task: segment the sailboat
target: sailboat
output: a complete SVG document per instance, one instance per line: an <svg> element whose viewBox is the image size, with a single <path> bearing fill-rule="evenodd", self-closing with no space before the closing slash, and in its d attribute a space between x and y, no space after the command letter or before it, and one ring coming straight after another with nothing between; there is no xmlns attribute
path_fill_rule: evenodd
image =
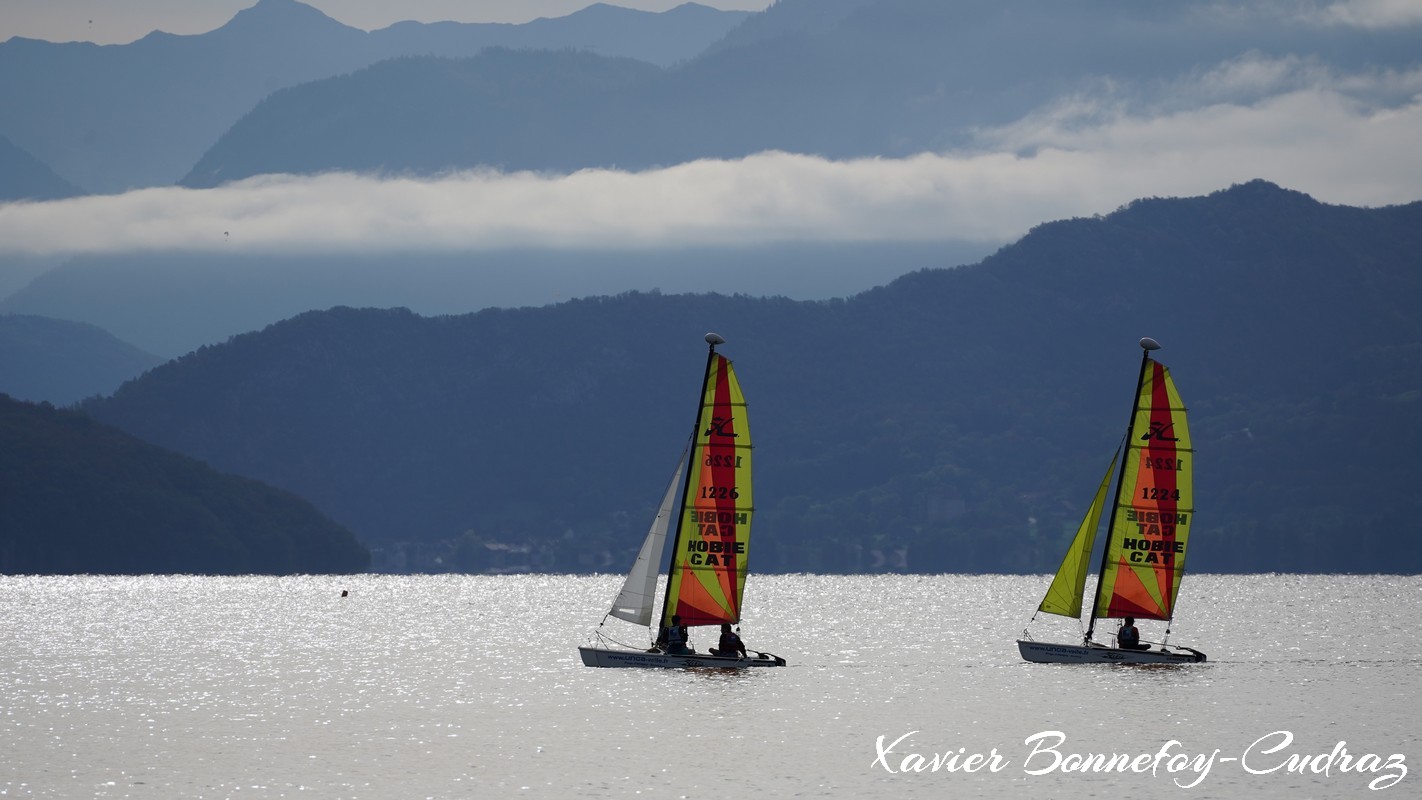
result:
<svg viewBox="0 0 1422 800"><path fill-rule="evenodd" d="M709 350L696 419L689 441L631 570L589 645L578 647L583 664L596 667L710 667L731 668L785 666L786 660L772 654L747 650L746 655L702 653L665 644L675 616L686 627L740 623L752 513L751 444L744 398L730 361L715 351L725 340L714 332L705 335ZM651 629L657 581L673 516L677 521L671 541L671 556L656 637L645 648L620 643L605 629L609 616Z"/></svg>
<svg viewBox="0 0 1422 800"><path fill-rule="evenodd" d="M1017 643L1022 658L1040 663L1101 663L1168 664L1205 662L1204 652L1166 642L1184 569L1190 524L1193 520L1193 452L1184 408L1168 369L1150 355L1161 346L1148 336L1138 342L1144 351L1127 432L1037 612L1058 615L1080 619L1090 557L1112 476L1119 469L1093 600L1082 640L1080 644L1053 644L1034 641L1026 629ZM1094 640L1098 621L1109 618L1163 620L1168 624L1161 642L1130 642L1112 632L1113 645Z"/></svg>

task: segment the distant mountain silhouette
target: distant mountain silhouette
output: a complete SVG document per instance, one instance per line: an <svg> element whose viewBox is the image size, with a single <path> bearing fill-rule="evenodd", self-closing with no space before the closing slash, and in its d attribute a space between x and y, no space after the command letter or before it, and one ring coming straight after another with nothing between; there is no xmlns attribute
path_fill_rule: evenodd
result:
<svg viewBox="0 0 1422 800"><path fill-rule="evenodd" d="M0 136L0 202L19 200L51 200L82 194L81 190L59 177L50 167L15 145L7 138Z"/></svg>
<svg viewBox="0 0 1422 800"><path fill-rule="evenodd" d="M432 23L400 22L370 34L388 54L421 55L455 58L466 57L489 47L541 50L574 49L604 56L632 58L660 66L669 66L690 59L718 41L727 32L753 14L749 12L725 11L689 2L660 13L640 11L600 2L563 17L536 19L524 24Z"/></svg>
<svg viewBox="0 0 1422 800"><path fill-rule="evenodd" d="M689 426L707 329L725 336L750 404L757 447L757 536L751 559L757 571L1047 571L1054 568L1123 427L1142 334L1159 339L1191 413L1198 468L1192 571L1422 571L1422 545L1399 535L1420 513L1417 416L1422 398L1421 202L1373 210L1329 205L1258 180L1204 197L1141 200L1105 217L1048 223L976 266L919 271L850 299L810 302L740 296L632 294L572 301L555 306L427 318L397 309L312 312L162 365L84 409L147 440L300 493L373 546L382 569L508 569L492 555L522 548L525 569L616 571L628 564Z"/></svg>
<svg viewBox="0 0 1422 800"><path fill-rule="evenodd" d="M1079 94L1119 104L1150 97L1152 105L1253 101L1252 88L1162 91L1162 87L1197 85L1203 72L1242 59L1302 60L1342 68L1408 72L1422 61L1415 42L1422 26L1377 30L1308 24L1288 6L1262 5L1227 13L1211 0L1187 0L1165 4L1094 0L833 0L782 0L743 22L700 56L661 73L634 74L582 60L577 68L601 76L600 80L574 80L567 56L548 52L450 63L433 59L375 68L297 87L256 107L234 125L180 182L203 188L258 174L342 169L424 173L479 166L560 171L589 167L640 169L704 158L735 158L770 149L838 158L896 157L973 145L982 128L1014 121Z"/></svg>
<svg viewBox="0 0 1422 800"><path fill-rule="evenodd" d="M171 358L310 310L336 306L406 306L426 314L464 313L492 306L538 306L579 297L638 289L672 292L730 291L758 295L787 295L806 300L848 296L927 266L949 266L976 261L994 249L991 245L943 243L851 243L825 242L586 251L517 249L444 253L287 253L145 252L78 255L40 273L0 301L0 311L86 321L150 352Z"/></svg>
<svg viewBox="0 0 1422 800"><path fill-rule="evenodd" d="M183 183L190 186L208 186L255 173L237 166L254 148L263 150L260 172L308 173L343 169L370 172L392 167L426 174L483 162L512 170L536 168L575 170L615 145L608 140L627 125L616 97L632 88L649 84L662 73L657 66L631 59L613 59L575 51L517 51L498 48L469 59L404 58L385 61L356 73L274 93L206 153ZM267 138L275 121L280 127L304 130L282 147L272 148Z"/></svg>
<svg viewBox="0 0 1422 800"><path fill-rule="evenodd" d="M331 522L301 499L251 480L220 474L193 459L166 452L74 412L20 402L0 393L0 470L5 500L0 507L0 574L137 574L160 573L241 574L344 573L364 570L370 556L347 531Z"/></svg>
<svg viewBox="0 0 1422 800"><path fill-rule="evenodd" d="M49 402L58 405L69 405L88 397L111 393L122 383L161 363L163 359L119 340L104 330L88 324L26 315L0 314L0 391L20 400Z"/></svg>
<svg viewBox="0 0 1422 800"><path fill-rule="evenodd" d="M100 46L89 43L52 43L16 37L0 44L0 132L84 191L108 193L135 187L171 184L184 175L219 136L266 95L285 87L355 71L381 60L406 55L471 56L490 46L581 50L666 64L690 58L749 15L745 12L725 12L690 4L658 14L597 5L576 14L517 25L407 22L369 33L345 25L296 0L260 0L217 30L188 37L156 32L132 44Z"/></svg>

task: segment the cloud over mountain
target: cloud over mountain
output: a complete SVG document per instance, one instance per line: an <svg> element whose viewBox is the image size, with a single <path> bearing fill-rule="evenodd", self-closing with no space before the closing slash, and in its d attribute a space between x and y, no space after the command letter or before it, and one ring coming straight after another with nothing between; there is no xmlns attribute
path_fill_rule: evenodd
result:
<svg viewBox="0 0 1422 800"><path fill-rule="evenodd" d="M1045 219L1105 213L1138 196L1193 194L1256 177L1289 185L1327 202L1377 206L1422 198L1422 160L1400 157L1422 140L1422 72L1341 74L1295 62L1233 61L1201 76L1197 94L1245 98L1159 108L1106 93L1071 97L1008 125L976 130L972 147L902 158L833 159L772 151L736 159L707 159L647 170L586 169L567 174L470 170L433 177L399 177L337 173L314 176L261 176L214 189L152 188L115 195L0 206L0 249L29 253L165 250L263 251L480 250L511 247L616 248L800 241L1008 241Z"/></svg>

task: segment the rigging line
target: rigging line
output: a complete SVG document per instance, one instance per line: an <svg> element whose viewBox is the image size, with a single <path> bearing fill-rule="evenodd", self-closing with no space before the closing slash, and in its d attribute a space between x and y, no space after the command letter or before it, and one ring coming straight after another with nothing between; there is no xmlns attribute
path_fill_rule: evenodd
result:
<svg viewBox="0 0 1422 800"><path fill-rule="evenodd" d="M598 631L599 638L617 645L633 650L644 649L639 646L632 645L621 641L600 631Z"/></svg>

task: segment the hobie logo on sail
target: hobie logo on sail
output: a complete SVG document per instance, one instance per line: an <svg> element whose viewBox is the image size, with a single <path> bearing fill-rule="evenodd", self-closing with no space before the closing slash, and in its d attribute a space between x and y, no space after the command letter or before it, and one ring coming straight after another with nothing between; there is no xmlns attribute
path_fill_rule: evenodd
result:
<svg viewBox="0 0 1422 800"><path fill-rule="evenodd" d="M1140 525L1142 533L1173 533L1173 528L1167 529L1156 528L1153 526L1164 525L1187 525L1189 513L1164 511L1140 511L1129 507L1124 510L1128 521ZM1149 530L1147 525L1152 526Z"/></svg>
<svg viewBox="0 0 1422 800"><path fill-rule="evenodd" d="M688 562L693 566L732 566L735 562L735 556L745 554L745 542L735 542L694 540L687 542Z"/></svg>
<svg viewBox="0 0 1422 800"><path fill-rule="evenodd" d="M1140 436L1141 441L1151 440L1175 442L1179 441L1179 438L1169 435L1172 431L1174 423L1164 423L1156 421L1151 421L1149 430Z"/></svg>
<svg viewBox="0 0 1422 800"><path fill-rule="evenodd" d="M735 541L735 525L748 523L748 515L743 512L728 512L691 510L691 524L697 527L701 538L689 539L686 543L689 563L695 566L729 566L735 563L733 556L746 554L746 541Z"/></svg>
<svg viewBox="0 0 1422 800"><path fill-rule="evenodd" d="M1128 558L1132 563L1173 565L1175 555L1183 555L1185 551L1185 541L1176 539L1178 526L1187 526L1189 514L1184 513L1155 511L1143 512L1129 507L1126 511L1127 521L1136 525L1141 536L1152 539L1123 537L1121 541L1121 550L1129 551Z"/></svg>
<svg viewBox="0 0 1422 800"><path fill-rule="evenodd" d="M1141 564L1159 564L1170 565L1174 563L1174 555L1185 553L1185 543L1181 541L1165 540L1156 539L1152 541L1123 537L1121 541L1121 549L1129 552L1129 562Z"/></svg>
<svg viewBox="0 0 1422 800"><path fill-rule="evenodd" d="M748 514L743 511L704 511L691 508L689 521L701 526L703 534L713 535L719 532L713 527L707 527L716 525L729 526L748 523ZM732 529L728 527L723 533L730 533Z"/></svg>
<svg viewBox="0 0 1422 800"><path fill-rule="evenodd" d="M738 438L738 434L726 431L725 428L733 422L733 417L718 417L711 418L708 427L704 434L708 436L714 435L731 438Z"/></svg>

